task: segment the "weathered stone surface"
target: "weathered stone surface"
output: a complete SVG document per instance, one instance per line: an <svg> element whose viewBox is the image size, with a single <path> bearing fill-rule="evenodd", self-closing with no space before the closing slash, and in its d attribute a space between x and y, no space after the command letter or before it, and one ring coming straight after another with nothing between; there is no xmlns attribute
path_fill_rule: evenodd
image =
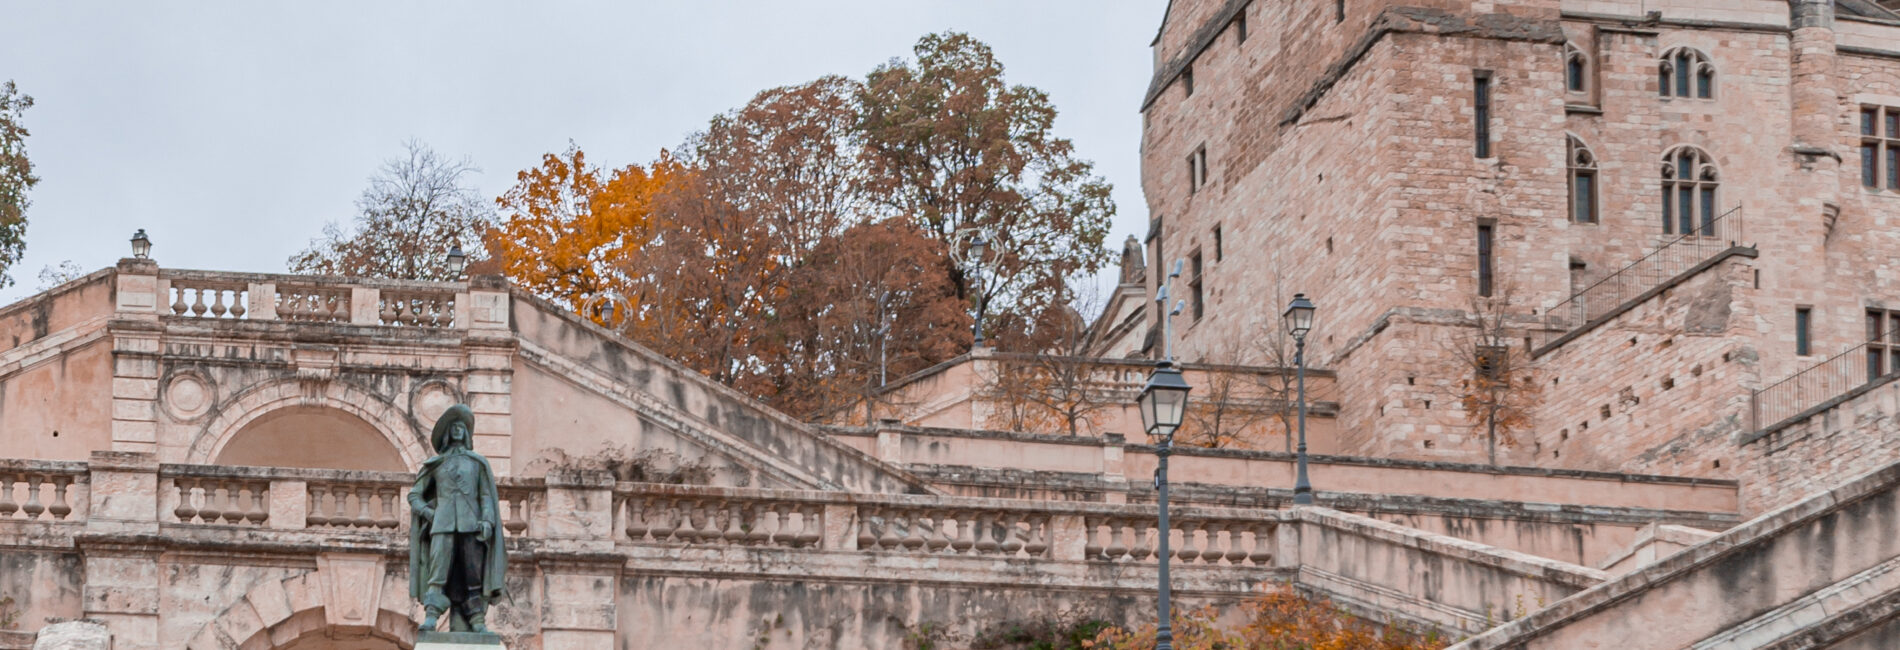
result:
<svg viewBox="0 0 1900 650"><path fill-rule="evenodd" d="M33 650L113 650L112 635L104 624L93 621L70 621L48 625L41 629L32 646Z"/></svg>

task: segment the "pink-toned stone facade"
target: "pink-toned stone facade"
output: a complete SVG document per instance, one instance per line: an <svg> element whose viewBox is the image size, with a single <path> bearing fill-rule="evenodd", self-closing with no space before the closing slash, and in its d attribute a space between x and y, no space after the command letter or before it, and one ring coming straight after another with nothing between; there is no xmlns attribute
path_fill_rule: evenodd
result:
<svg viewBox="0 0 1900 650"><path fill-rule="evenodd" d="M1155 44L1155 76L1144 107L1143 186L1156 227L1148 241L1150 290L1175 260L1201 255L1205 311L1175 320L1177 357L1219 363L1234 340L1255 340L1295 290L1321 305L1320 325L1309 342L1310 359L1338 376L1340 445L1346 454L1482 461L1484 429L1458 402L1472 365L1458 357L1456 341L1469 336L1479 288L1478 228L1492 229L1492 294L1508 298L1513 352L1531 359L1542 386L1532 423L1504 458L1546 466L1734 477L1735 433L1748 427L1748 393L1866 341L1864 312L1900 301L1900 276L1890 271L1899 247L1900 191L1861 186L1860 107L1892 105L1900 75L1900 22L1870 5L1754 0L1721 3L1576 0L1298 3L1184 0L1173 3ZM1686 145L1707 154L1716 186L1712 212L1722 216L1704 258L1733 244L1753 252L1680 279L1689 264L1615 276L1639 286L1616 303L1674 279L1684 283L1583 334L1570 297L1679 238L1663 227L1664 155ZM1711 66L1710 97L1658 94L1660 56L1689 47ZM1595 221L1573 219L1572 142L1588 149L1593 166ZM1476 77L1489 78L1488 156L1477 151ZM1796 309L1810 313L1809 355L1796 355ZM1565 53L1578 54L1582 73L1572 91ZM1192 175L1205 149L1205 183Z"/></svg>

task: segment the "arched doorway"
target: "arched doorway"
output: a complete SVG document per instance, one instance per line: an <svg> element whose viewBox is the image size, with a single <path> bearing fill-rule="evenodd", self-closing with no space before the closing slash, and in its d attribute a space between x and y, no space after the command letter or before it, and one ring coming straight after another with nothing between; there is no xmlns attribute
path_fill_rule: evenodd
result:
<svg viewBox="0 0 1900 650"><path fill-rule="evenodd" d="M234 465L389 471L404 471L408 469L402 455L375 426L352 414L338 409L319 406L289 406L269 412L251 421L230 438L213 461L219 465Z"/></svg>

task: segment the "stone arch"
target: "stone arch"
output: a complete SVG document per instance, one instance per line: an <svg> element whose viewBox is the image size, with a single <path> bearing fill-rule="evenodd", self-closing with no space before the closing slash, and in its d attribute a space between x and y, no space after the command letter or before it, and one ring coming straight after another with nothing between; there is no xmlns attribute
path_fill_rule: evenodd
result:
<svg viewBox="0 0 1900 650"><path fill-rule="evenodd" d="M430 454L404 410L377 395L346 382L328 381L317 382L293 378L285 378L262 383L247 389L230 400L194 435L185 462L203 464L212 462L239 432L258 419L282 409L297 407L319 407L335 409L360 419L375 429L401 456L406 468L418 467Z"/></svg>
<svg viewBox="0 0 1900 650"><path fill-rule="evenodd" d="M249 650L303 650L328 646L326 639L344 640L359 648L366 639L380 639L389 649L412 650L418 622L407 609L395 609L409 604L405 577L383 575L380 564L373 567L380 580L371 585L338 585L339 580L349 581L347 575L324 576L325 568L279 580L265 580L202 627L184 647L188 650L226 650L234 647Z"/></svg>

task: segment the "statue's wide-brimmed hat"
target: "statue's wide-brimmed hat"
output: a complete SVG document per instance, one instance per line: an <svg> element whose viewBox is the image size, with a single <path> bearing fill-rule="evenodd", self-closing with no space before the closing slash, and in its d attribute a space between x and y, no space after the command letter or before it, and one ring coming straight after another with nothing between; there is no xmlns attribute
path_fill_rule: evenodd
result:
<svg viewBox="0 0 1900 650"><path fill-rule="evenodd" d="M432 444L437 453L445 452L449 441L449 432L452 424L458 421L462 423L471 436L471 445L473 430L473 412L467 404L455 404L446 410L438 419L434 427L432 435Z"/></svg>

